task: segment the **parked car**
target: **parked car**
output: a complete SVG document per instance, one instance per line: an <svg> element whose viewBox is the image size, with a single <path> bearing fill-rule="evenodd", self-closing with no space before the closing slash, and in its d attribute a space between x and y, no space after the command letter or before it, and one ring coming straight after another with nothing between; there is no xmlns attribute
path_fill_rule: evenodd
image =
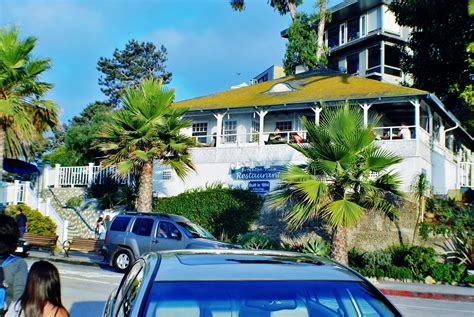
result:
<svg viewBox="0 0 474 317"><path fill-rule="evenodd" d="M214 316L225 317L238 316L289 317L298 316L337 317L362 316L381 317L401 315L390 301L368 281L353 270L327 259L305 254L271 251L233 250L182 250L148 254L142 257L134 264L117 289L112 292L104 308L103 317L118 316L196 317Z"/></svg>
<svg viewBox="0 0 474 317"><path fill-rule="evenodd" d="M236 246L219 241L203 228L198 225L191 222L186 218L181 216L169 214L126 212L118 215L113 218L106 236L104 246L102 249L106 261L119 272L125 272L134 261L138 257L146 252L157 251L187 249L208 249L235 248Z"/></svg>

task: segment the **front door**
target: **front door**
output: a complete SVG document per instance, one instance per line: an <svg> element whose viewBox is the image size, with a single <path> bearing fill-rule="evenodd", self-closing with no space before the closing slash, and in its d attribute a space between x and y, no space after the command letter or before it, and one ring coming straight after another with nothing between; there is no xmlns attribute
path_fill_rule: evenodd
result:
<svg viewBox="0 0 474 317"><path fill-rule="evenodd" d="M132 231L133 239L130 239L135 241L137 247L140 255L150 251L151 240L150 238L152 231L154 222L153 218L142 217L138 217L135 221L133 225Z"/></svg>
<svg viewBox="0 0 474 317"><path fill-rule="evenodd" d="M156 239L152 239L152 251L173 250L177 250L185 248L185 239L182 234L179 230L173 223L166 221L160 221L158 228L156 232Z"/></svg>

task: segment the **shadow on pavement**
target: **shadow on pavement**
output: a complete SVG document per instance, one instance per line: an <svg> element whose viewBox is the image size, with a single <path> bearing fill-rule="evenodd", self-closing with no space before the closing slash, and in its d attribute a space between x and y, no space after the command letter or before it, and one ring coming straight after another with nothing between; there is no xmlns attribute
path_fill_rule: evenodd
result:
<svg viewBox="0 0 474 317"><path fill-rule="evenodd" d="M70 317L85 317L83 316L92 317L98 317L102 316L102 312L105 304L105 301L88 301L84 302L77 302L72 305L69 314L70 312Z"/></svg>

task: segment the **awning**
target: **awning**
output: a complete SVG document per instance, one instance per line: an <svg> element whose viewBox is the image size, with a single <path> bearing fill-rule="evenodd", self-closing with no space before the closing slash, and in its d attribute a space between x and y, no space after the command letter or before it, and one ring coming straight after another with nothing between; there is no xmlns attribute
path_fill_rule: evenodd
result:
<svg viewBox="0 0 474 317"><path fill-rule="evenodd" d="M38 173L40 172L38 168L34 165L27 162L21 160L15 159L4 158L3 163L3 170L9 173L16 174L25 175L29 175L33 174Z"/></svg>

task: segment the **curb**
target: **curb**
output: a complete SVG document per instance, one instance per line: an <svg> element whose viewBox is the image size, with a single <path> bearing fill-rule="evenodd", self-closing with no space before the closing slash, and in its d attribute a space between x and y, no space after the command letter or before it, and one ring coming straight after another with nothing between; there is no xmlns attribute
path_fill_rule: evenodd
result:
<svg viewBox="0 0 474 317"><path fill-rule="evenodd" d="M101 264L107 264L105 263L101 263L76 260L72 260L67 258L47 257L38 256L32 255L30 255L26 258L41 260L45 260L53 262L64 263L75 265L92 266L96 267L100 267Z"/></svg>
<svg viewBox="0 0 474 317"><path fill-rule="evenodd" d="M430 292L419 292L391 289L382 288L378 289L385 295L392 296L408 297L428 299L439 300L455 301L470 302L474 302L474 295L447 294Z"/></svg>

